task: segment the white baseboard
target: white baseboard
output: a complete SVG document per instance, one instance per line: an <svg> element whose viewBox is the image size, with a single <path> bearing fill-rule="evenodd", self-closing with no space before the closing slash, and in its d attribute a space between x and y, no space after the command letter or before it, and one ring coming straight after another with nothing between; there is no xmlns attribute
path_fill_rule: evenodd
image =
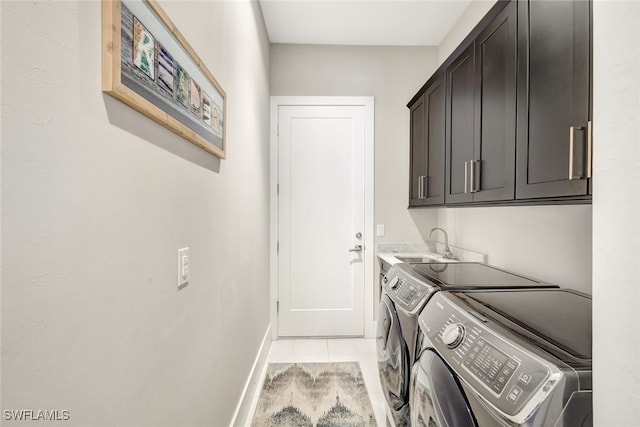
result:
<svg viewBox="0 0 640 427"><path fill-rule="evenodd" d="M266 331L257 355L240 398L230 425L234 427L244 427L248 423L254 396L256 394L267 357L272 340L271 335L271 324L269 324Z"/></svg>

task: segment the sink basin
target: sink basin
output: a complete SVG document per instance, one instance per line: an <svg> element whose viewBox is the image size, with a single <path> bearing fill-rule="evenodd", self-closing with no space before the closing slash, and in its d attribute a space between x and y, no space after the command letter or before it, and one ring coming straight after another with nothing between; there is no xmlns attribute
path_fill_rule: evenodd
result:
<svg viewBox="0 0 640 427"><path fill-rule="evenodd" d="M443 258L439 258L422 256L418 256L414 257L410 256L401 257L395 257L402 262L407 263L437 263L448 262L451 260L444 260Z"/></svg>

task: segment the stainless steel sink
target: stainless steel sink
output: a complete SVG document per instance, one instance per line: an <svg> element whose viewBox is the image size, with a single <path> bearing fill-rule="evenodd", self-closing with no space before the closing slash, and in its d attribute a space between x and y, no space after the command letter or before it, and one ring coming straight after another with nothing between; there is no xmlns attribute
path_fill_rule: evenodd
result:
<svg viewBox="0 0 640 427"><path fill-rule="evenodd" d="M434 258L428 257L395 257L402 262L407 263L440 263L445 262L447 261L439 260Z"/></svg>

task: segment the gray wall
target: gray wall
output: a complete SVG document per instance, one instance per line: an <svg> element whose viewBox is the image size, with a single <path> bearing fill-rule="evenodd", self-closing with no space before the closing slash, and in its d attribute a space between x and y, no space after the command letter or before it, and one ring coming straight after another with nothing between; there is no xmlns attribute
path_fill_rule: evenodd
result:
<svg viewBox="0 0 640 427"><path fill-rule="evenodd" d="M452 208L439 210L438 225L449 231L452 243L458 246L486 253L491 264L525 274L563 286L591 292L591 254L592 250L591 235L592 221L591 206L542 206L538 207ZM495 3L495 0L473 0L439 46L439 62L442 63Z"/></svg>
<svg viewBox="0 0 640 427"><path fill-rule="evenodd" d="M385 224L385 236L376 238L376 242L421 242L423 234L436 224L437 214L434 210L408 211L409 151L409 112L405 105L422 85L437 66L437 49L432 47L373 47L351 46L276 45L271 46L271 94L285 96L375 96L375 220L376 224Z"/></svg>
<svg viewBox="0 0 640 427"><path fill-rule="evenodd" d="M591 269L592 249L591 206L576 206L494 207L440 209L439 225L448 231L453 245L486 253L490 264L527 275L565 287L591 292Z"/></svg>
<svg viewBox="0 0 640 427"><path fill-rule="evenodd" d="M471 0L469 4L463 13L438 46L438 54L439 64L443 63L469 33L472 28L480 21L498 0Z"/></svg>
<svg viewBox="0 0 640 427"><path fill-rule="evenodd" d="M222 162L101 92L101 2L2 2L2 409L69 410L72 420L64 425L111 425L196 426L229 424L268 324L268 171L269 45L257 2L160 2L225 89L228 96L227 136L229 157ZM190 246L192 283L177 291L177 248Z"/></svg>

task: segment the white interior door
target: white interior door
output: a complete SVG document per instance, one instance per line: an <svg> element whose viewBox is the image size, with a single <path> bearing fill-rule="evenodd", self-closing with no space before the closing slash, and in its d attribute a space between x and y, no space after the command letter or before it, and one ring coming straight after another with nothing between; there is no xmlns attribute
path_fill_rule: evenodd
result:
<svg viewBox="0 0 640 427"><path fill-rule="evenodd" d="M278 209L278 297L279 301L278 332L280 336L362 336L364 332L364 251L373 249L364 247L365 205L365 107L361 105L351 106L319 105L298 105L278 107L278 178L279 186Z"/></svg>

